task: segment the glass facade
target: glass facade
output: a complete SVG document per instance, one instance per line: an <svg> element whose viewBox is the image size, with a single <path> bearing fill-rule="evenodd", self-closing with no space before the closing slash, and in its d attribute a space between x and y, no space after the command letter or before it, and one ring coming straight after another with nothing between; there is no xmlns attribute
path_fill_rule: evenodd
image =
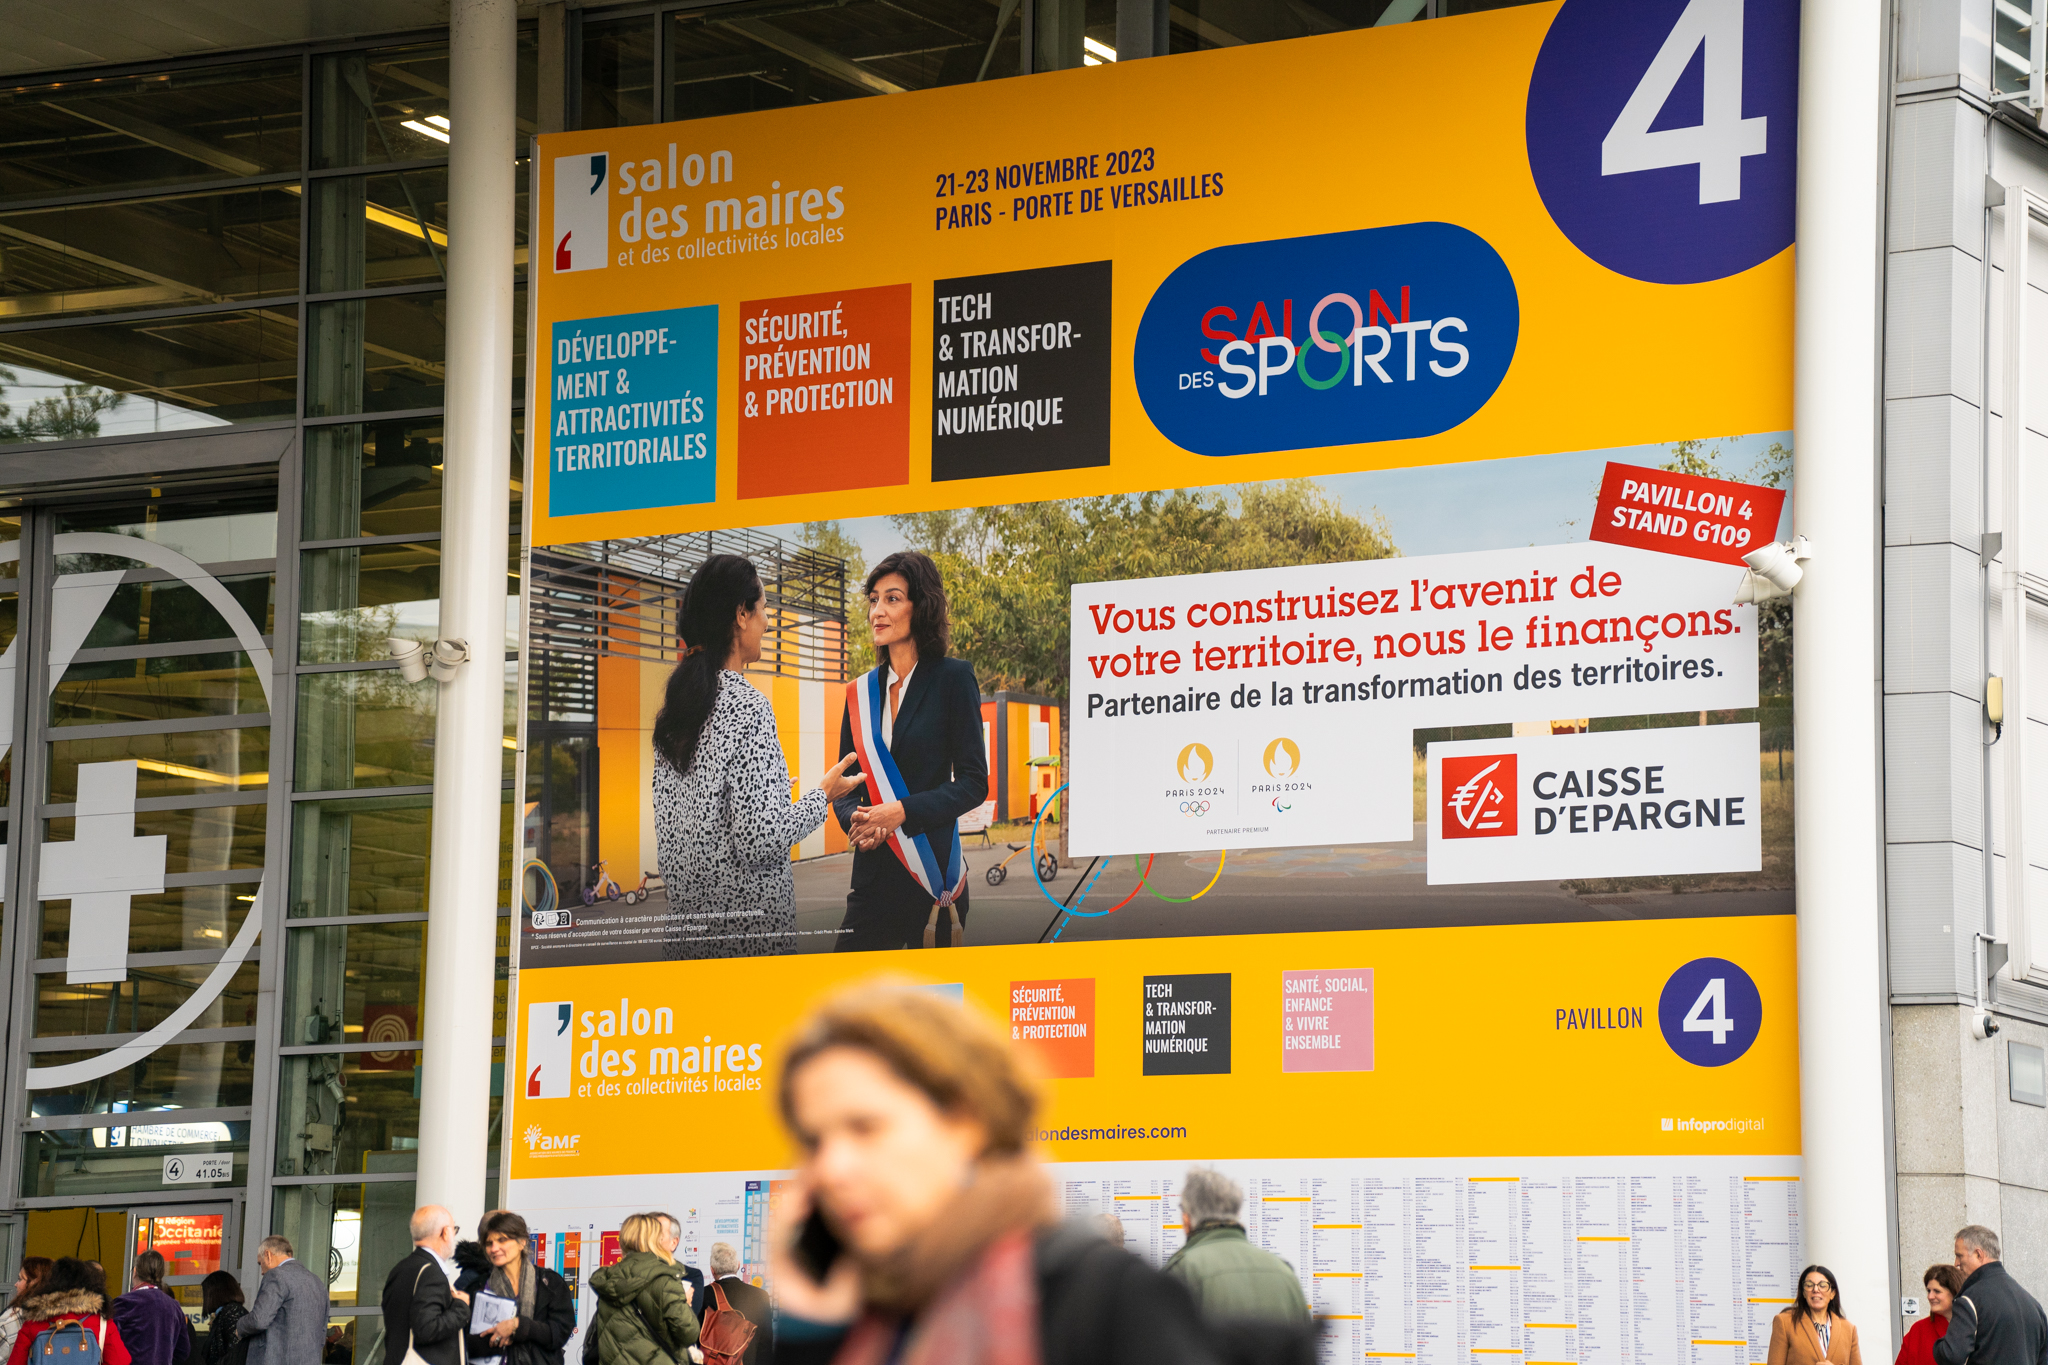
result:
<svg viewBox="0 0 2048 1365"><path fill-rule="evenodd" d="M418 1140L435 689L405 684L387 659L387 637L434 638L438 621L448 231L448 54L442 35L188 63L139 72L22 81L0 91L9 135L0 141L0 452L34 453L51 483L69 483L66 452L174 436L176 450L203 450L213 431L275 430L281 458L240 476L156 476L148 465L86 493L39 496L36 477L0 491L0 648L22 630L50 662L30 678L0 762L10 863L4 910L17 1047L0 1192L20 1222L0 1221L12 1255L34 1247L40 1219L87 1224L128 1203L220 1219L227 1267L240 1271L264 1232L287 1232L307 1265L326 1268L335 1311L326 1360L370 1359L383 1340L375 1302L384 1269L404 1250ZM113 911L95 894L61 894L68 860L106 849L109 828L163 873ZM536 41L529 27L520 42L521 128L533 132ZM172 1176L181 1160L227 1154L232 1177L196 1186ZM518 421L524 354L503 389ZM524 208L518 208L515 273L525 273ZM517 567L517 511L507 549Z"/></svg>
<svg viewBox="0 0 2048 1365"><path fill-rule="evenodd" d="M327 1361L379 1358L381 1275L404 1250L418 1153L436 691L398 677L385 641L438 633L449 253L449 60L445 35L430 33L0 82L0 458L40 471L0 486L0 671L27 671L0 753L0 838L11 845L1 886L14 1029L0 1179L0 1242L47 1217L84 1230L127 1209L129 1243L147 1246L171 1212L221 1220L220 1265L245 1267L264 1232L288 1234L306 1265L325 1268L334 1309ZM1115 60L1118 34L1150 30L1152 51L1175 53L1493 8L1498 0L1188 0L1172 7L1115 1L854 0L825 8L663 4L569 9L563 47L543 54L538 27L521 31L519 129L615 126L863 97ZM595 777L590 679L573 670L534 679L520 841L507 740L500 898L509 905L521 841L569 887L588 867ZM110 828L161 876L116 900L65 883ZM522 159L514 208L515 368L503 377L521 465L528 173ZM77 452L134 451L130 473L81 487ZM172 1157L230 1156L232 1178L197 1187L174 1178ZM274 432L276 464L193 455ZM502 1044L510 920L499 920L497 1033ZM515 595L505 636L508 735L514 699ZM507 568L517 578L520 485L514 481ZM497 1151L501 1062L494 1063L490 1162Z"/></svg>

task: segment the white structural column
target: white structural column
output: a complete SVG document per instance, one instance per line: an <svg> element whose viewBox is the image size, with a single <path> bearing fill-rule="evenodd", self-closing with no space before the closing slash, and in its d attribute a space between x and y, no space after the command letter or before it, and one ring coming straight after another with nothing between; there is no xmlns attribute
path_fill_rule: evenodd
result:
<svg viewBox="0 0 2048 1365"><path fill-rule="evenodd" d="M1803 0L1801 21L1795 370L1795 524L1815 551L1795 592L1794 661L1796 890L1806 1258L1834 1269L1847 1304L1892 1305L1886 1103L1882 812L1879 481L1882 198L1887 87L1883 35L1889 7L1869 0ZM1856 1321L1883 1334L1865 1350L1888 1359L1898 1319L1890 1309L1869 1306Z"/></svg>
<svg viewBox="0 0 2048 1365"><path fill-rule="evenodd" d="M469 643L472 657L438 692L417 1198L450 1207L462 1227L472 1226L482 1212L488 1139L504 726L504 657L514 295L516 31L515 0L452 0L446 406L440 635Z"/></svg>

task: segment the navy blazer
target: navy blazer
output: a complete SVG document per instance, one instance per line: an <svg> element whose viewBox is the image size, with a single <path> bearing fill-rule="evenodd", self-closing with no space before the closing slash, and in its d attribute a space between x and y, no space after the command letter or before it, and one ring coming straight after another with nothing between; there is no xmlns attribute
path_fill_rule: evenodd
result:
<svg viewBox="0 0 2048 1365"><path fill-rule="evenodd" d="M959 818L988 801L989 779L979 688L972 665L961 659L920 660L899 703L889 751L904 781L905 834L924 834L949 878L957 874L949 867L950 833ZM878 879L910 881L893 852L885 846L856 852L850 886L856 891L875 887ZM871 802L865 783L834 803L842 828L851 831L854 810ZM850 707L843 719L838 757L853 752L853 712Z"/></svg>

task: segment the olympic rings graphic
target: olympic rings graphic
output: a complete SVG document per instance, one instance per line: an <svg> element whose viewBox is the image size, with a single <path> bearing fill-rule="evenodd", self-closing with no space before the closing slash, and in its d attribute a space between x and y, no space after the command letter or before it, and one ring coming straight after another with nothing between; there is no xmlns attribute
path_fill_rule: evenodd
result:
<svg viewBox="0 0 2048 1365"><path fill-rule="evenodd" d="M1105 858L1088 884L1075 899L1072 906L1065 906L1051 896L1038 872L1037 845L1038 825L1059 795L1067 789L1063 783L1042 806L1040 816L1034 821L1029 850L1035 880L1043 896L1058 909L1068 916L1089 918L1104 917L1114 913L1130 903L1144 886L1145 878L1150 876L1152 854L1148 857L1138 886L1116 905L1105 911L1088 912L1075 909L1092 889L1095 882L1108 868L1110 860Z"/></svg>
<svg viewBox="0 0 2048 1365"><path fill-rule="evenodd" d="M1139 882L1126 897L1108 910L1091 912L1082 911L1077 908L1110 864L1106 857L1071 906L1064 905L1051 895L1038 871L1038 849L1039 827L1045 815L1069 785L1062 783L1041 806L1040 814L1034 819L1028 848L1035 882L1042 896L1059 911L1070 917L1095 918L1108 916L1125 907L1143 890L1162 901L1170 903L1189 903L1201 899L1217 885L1227 860L1227 850L1220 851L1218 865L1208 883L1199 891L1188 897L1166 897L1148 887L1157 854L1146 855L1142 868L1138 864L1137 855L1133 855L1133 867L1140 872ZM1199 804L1207 808L1207 802L1193 802L1182 805Z"/></svg>
<svg viewBox="0 0 2048 1365"><path fill-rule="evenodd" d="M1174 897L1164 896L1141 883L1144 889L1161 901L1171 903L1189 903L1201 899L1217 884L1227 859L1227 850L1221 850L1217 868L1207 885L1194 895L1186 897Z"/></svg>
<svg viewBox="0 0 2048 1365"><path fill-rule="evenodd" d="M1205 800L1197 800L1195 801L1183 801L1178 808L1181 814L1193 816L1207 815L1211 808L1210 803Z"/></svg>

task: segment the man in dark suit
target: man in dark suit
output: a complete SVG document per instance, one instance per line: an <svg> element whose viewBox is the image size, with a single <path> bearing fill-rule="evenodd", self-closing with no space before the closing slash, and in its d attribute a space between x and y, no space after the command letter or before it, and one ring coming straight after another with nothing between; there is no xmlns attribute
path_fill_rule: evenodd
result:
<svg viewBox="0 0 2048 1365"><path fill-rule="evenodd" d="M770 1298L766 1291L739 1278L740 1259L732 1244L720 1242L712 1246L709 1257L714 1283L723 1293L730 1308L740 1313L757 1328L744 1356L744 1365L761 1365L773 1359L774 1349ZM717 1307L716 1297L708 1284L697 1291L694 1307L700 1322Z"/></svg>
<svg viewBox="0 0 2048 1365"><path fill-rule="evenodd" d="M450 1259L457 1239L453 1215L443 1207L429 1205L415 1210L409 1226L415 1249L391 1270L382 1294L385 1337L385 1365L402 1365L409 1347L432 1365L462 1365L465 1333L470 1319L469 1295L451 1288Z"/></svg>

